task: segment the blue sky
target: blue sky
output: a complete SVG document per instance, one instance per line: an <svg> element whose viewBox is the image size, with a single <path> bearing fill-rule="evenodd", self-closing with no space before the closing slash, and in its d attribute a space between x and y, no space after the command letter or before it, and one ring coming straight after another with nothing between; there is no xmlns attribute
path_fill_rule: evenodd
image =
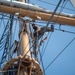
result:
<svg viewBox="0 0 75 75"><path fill-rule="evenodd" d="M75 39L67 48L54 62L49 68L45 71L46 75L75 75ZM61 52L72 39L75 38L75 34L65 32L54 30L54 32L52 34L48 44L45 52L42 59L43 59L44 67L45 69L51 61ZM41 2L37 0L30 0L30 3L36 4L42 7L53 11L54 10L56 6L49 4ZM69 10L64 8L62 11L62 12L70 14L75 14L75 9L74 8L71 4L70 2L66 2L68 3L64 6L67 8L72 9L72 10ZM66 25L62 25L60 28L63 30L74 32L75 32L75 27L70 26ZM52 3L56 5L58 5L56 4L60 1L58 0L40 0L42 1L49 2L47 3ZM55 24L54 27L58 29L59 29L59 24ZM42 48L46 46L47 40L43 46L41 46L41 50L42 52ZM1 25L0 28L1 33L2 33L2 29L5 27ZM15 40L16 39L18 38L18 34L17 34L15 36ZM16 31L16 34L18 31L17 32L18 25L16 27L15 33ZM57 11L60 11L61 8L59 7ZM13 23L16 24L18 24L18 22L19 21ZM39 24L42 25L47 25L45 24L41 23L43 24ZM0 38L1 36L3 34L0 34ZM3 22L2 24L4 25ZM72 11L73 9L74 11ZM1 24L1 20L0 22ZM62 6L62 3L61 4ZM14 34L14 31L13 32ZM48 37L49 39L49 36Z"/></svg>

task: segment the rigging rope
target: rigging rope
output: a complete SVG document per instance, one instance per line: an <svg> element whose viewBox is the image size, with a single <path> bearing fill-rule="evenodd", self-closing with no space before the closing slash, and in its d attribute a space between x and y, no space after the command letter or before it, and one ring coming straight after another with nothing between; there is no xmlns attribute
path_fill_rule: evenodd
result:
<svg viewBox="0 0 75 75"><path fill-rule="evenodd" d="M69 33L74 34L75 34L75 32L68 31L60 29L54 28L56 30Z"/></svg>
<svg viewBox="0 0 75 75"><path fill-rule="evenodd" d="M57 5L53 13L52 14L52 15L49 19L46 26L45 27L43 31L44 33L45 31L52 20L52 19L56 12L58 8L62 1L63 0L60 0Z"/></svg>
<svg viewBox="0 0 75 75"><path fill-rule="evenodd" d="M68 47L75 39L75 36L68 44L57 56L53 59L51 63L49 63L49 65L45 68L44 72L45 71L53 64L53 62L65 51Z"/></svg>
<svg viewBox="0 0 75 75"><path fill-rule="evenodd" d="M54 28L54 30L60 31L68 33L75 34L75 32L69 31L62 29ZM47 24L45 22L41 22L39 23L44 23ZM41 26L43 27L43 25L38 25ZM37 21L36 23L38 23ZM54 24L53 22L52 24ZM51 23L50 22L50 24L51 24ZM44 27L45 27L45 26L44 25Z"/></svg>
<svg viewBox="0 0 75 75"><path fill-rule="evenodd" d="M39 48L39 52L41 60L43 71L44 71L43 74L46 75L45 71L44 70L44 66L41 53Z"/></svg>
<svg viewBox="0 0 75 75"><path fill-rule="evenodd" d="M42 52L43 52L45 44L46 43L43 43L42 48ZM42 39L41 38L41 40L42 40ZM41 54L42 54L42 53L41 52Z"/></svg>
<svg viewBox="0 0 75 75"><path fill-rule="evenodd" d="M10 72L17 71L17 69L13 69L15 70L0 70L0 73L6 72Z"/></svg>
<svg viewBox="0 0 75 75"><path fill-rule="evenodd" d="M47 24L44 30L46 29L47 26L48 28L49 23L51 22L52 18L53 17L55 13L58 8L58 7L61 2L61 0L60 0L57 6L52 15ZM58 18L59 17L57 17L56 22ZM60 14L61 13L57 14L60 15ZM63 1L63 3L62 6L64 3ZM60 11L61 11L61 10L60 9Z"/></svg>
<svg viewBox="0 0 75 75"><path fill-rule="evenodd" d="M56 18L55 23L56 23L61 13L66 5L68 1L68 0L64 1L64 3L63 1L62 6L59 13L58 12L58 17ZM55 25L55 24L54 23L54 25Z"/></svg>
<svg viewBox="0 0 75 75"><path fill-rule="evenodd" d="M5 27L4 16L3 14L3 18L2 16L3 20L3 23L5 29Z"/></svg>
<svg viewBox="0 0 75 75"><path fill-rule="evenodd" d="M5 16L2 14L1 16L2 16L1 18L2 18L0 24L2 25L3 16ZM0 30L2 30L0 29ZM3 24L4 25L4 24ZM5 26L4 26L5 27Z"/></svg>
<svg viewBox="0 0 75 75"><path fill-rule="evenodd" d="M15 35L16 31L17 22L17 18L16 21L14 25L16 26L14 26L14 30L13 34L14 32L13 40L15 40L15 37L16 33Z"/></svg>
<svg viewBox="0 0 75 75"><path fill-rule="evenodd" d="M48 2L47 2L43 0L37 0L39 1L50 5L56 6L58 5ZM65 9L73 11L75 11L75 9L70 9L72 8L65 7ZM63 6L58 6L61 7Z"/></svg>
<svg viewBox="0 0 75 75"><path fill-rule="evenodd" d="M49 38L45 47L43 51L42 57L43 57L46 50L49 42L51 38L52 35L52 31L51 34L50 33Z"/></svg>
<svg viewBox="0 0 75 75"><path fill-rule="evenodd" d="M5 28L1 38L0 41L0 49L3 45L4 47L4 44L6 40L9 28L8 23L9 23L9 19ZM1 48L0 50L1 52ZM1 45L2 45L2 46L1 47Z"/></svg>

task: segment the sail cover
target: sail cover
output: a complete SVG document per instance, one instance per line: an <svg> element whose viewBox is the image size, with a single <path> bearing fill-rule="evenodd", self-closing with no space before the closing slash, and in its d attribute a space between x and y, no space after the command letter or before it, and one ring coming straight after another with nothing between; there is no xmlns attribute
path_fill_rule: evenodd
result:
<svg viewBox="0 0 75 75"><path fill-rule="evenodd" d="M75 8L75 0L70 0L70 1Z"/></svg>

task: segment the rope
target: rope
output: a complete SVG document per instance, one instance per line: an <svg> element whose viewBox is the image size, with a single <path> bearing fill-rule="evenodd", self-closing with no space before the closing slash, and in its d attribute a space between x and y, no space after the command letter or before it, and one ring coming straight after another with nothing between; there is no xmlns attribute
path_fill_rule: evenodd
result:
<svg viewBox="0 0 75 75"><path fill-rule="evenodd" d="M10 72L17 71L17 69L13 69L15 70L0 70L0 73L6 72Z"/></svg>
<svg viewBox="0 0 75 75"><path fill-rule="evenodd" d="M47 2L43 0L37 0L47 4L55 6L56 6L58 5L48 2ZM75 11L75 9L71 9L71 8L66 7L63 9L72 10L70 11ZM58 6L61 7L63 6Z"/></svg>
<svg viewBox="0 0 75 75"><path fill-rule="evenodd" d="M45 47L43 52L42 57L43 57L46 50L49 42L51 38L52 34L52 32L49 36L49 38Z"/></svg>
<svg viewBox="0 0 75 75"><path fill-rule="evenodd" d="M56 23L61 13L66 5L68 1L69 0L67 0L63 2L62 5L62 6L59 13L58 12L58 17L56 18L55 23Z"/></svg>
<svg viewBox="0 0 75 75"><path fill-rule="evenodd" d="M39 53L41 58L40 62L41 60L43 71L44 71L43 74L46 75L45 71L44 70L44 66L41 53L39 49Z"/></svg>
<svg viewBox="0 0 75 75"><path fill-rule="evenodd" d="M2 35L0 41L0 48L4 46L6 39L8 33L7 29L8 31L8 25L9 21L8 19L7 25L6 25ZM0 51L2 50L1 48ZM2 46L1 47L1 45L2 45Z"/></svg>
<svg viewBox="0 0 75 75"><path fill-rule="evenodd" d="M15 39L15 35L17 23L17 18L16 21L14 25L15 25L14 32L13 41Z"/></svg>
<svg viewBox="0 0 75 75"><path fill-rule="evenodd" d="M74 34L75 34L75 32L68 31L60 29L56 29L55 27L55 31L56 30L69 33Z"/></svg>

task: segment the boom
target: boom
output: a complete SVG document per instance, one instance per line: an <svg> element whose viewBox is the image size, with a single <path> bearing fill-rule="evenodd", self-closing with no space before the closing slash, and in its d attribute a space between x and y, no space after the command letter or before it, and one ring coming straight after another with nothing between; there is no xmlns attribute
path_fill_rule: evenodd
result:
<svg viewBox="0 0 75 75"><path fill-rule="evenodd" d="M19 17L20 15L22 17L27 16L35 20L37 20L39 16L41 19L41 20L48 21L51 16L52 16L52 12L46 10L42 8L38 7L34 5L28 4L30 5L25 4L21 2L20 1L18 5L18 3L16 4L17 1L15 2L16 1L12 2L12 6L11 7L9 1L5 2L2 0L0 0L0 3L3 3L1 4L0 5L0 12L2 12L15 15L15 13L19 13ZM59 23L60 24L64 24L72 26L75 26L75 17L73 16L62 14L59 16L58 17L58 13L56 13L53 18L52 21L53 22ZM19 5L20 3L20 7ZM21 5L21 3L22 3L22 4ZM28 7L29 7L29 8L28 9ZM33 7L33 8L32 9L32 7Z"/></svg>

